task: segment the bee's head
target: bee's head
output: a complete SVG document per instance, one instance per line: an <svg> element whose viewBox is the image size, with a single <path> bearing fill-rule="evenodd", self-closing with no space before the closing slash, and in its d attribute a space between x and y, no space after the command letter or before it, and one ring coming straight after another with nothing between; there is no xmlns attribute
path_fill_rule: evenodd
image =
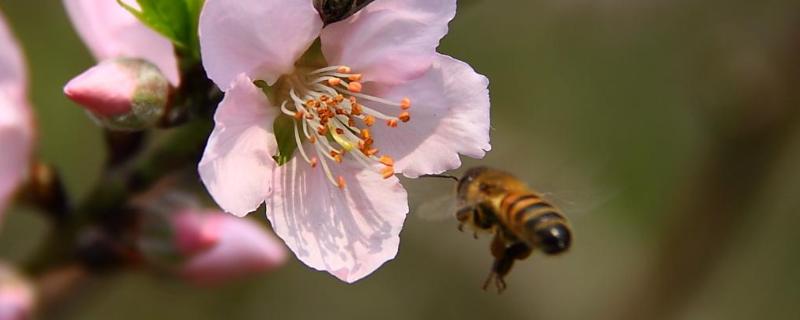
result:
<svg viewBox="0 0 800 320"><path fill-rule="evenodd" d="M478 183L478 177L489 169L486 167L481 166L477 167L471 168L465 172L463 176L459 179L457 187L457 194L460 199L465 199L470 192L470 190L474 188L472 186Z"/></svg>
<svg viewBox="0 0 800 320"><path fill-rule="evenodd" d="M534 242L544 253L552 255L564 252L570 248L572 238L570 229L562 222L557 222L535 227L534 234Z"/></svg>

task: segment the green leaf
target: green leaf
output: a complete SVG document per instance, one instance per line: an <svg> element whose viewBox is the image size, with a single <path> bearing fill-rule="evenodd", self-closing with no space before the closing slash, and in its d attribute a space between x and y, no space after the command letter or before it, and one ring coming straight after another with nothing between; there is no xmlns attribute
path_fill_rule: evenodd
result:
<svg viewBox="0 0 800 320"><path fill-rule="evenodd" d="M278 145L278 154L272 158L281 166L287 163L291 160L294 153L297 148L297 145L294 134L295 127L294 120L288 116L282 114L274 121L273 128Z"/></svg>
<svg viewBox="0 0 800 320"><path fill-rule="evenodd" d="M117 0L118 3L136 17L144 24L171 40L176 48L185 55L195 59L199 59L199 39L197 34L199 15L205 0L137 0L141 11L125 3L121 0Z"/></svg>

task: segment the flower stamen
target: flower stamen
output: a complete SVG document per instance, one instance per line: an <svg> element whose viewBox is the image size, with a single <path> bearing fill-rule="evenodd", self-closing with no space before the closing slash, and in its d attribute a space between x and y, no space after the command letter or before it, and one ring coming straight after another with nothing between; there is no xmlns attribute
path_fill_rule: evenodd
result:
<svg viewBox="0 0 800 320"><path fill-rule="evenodd" d="M343 176L334 176L328 161L342 164L345 153L351 153L356 162L368 169L376 171L385 179L392 177L395 171L393 158L387 155L378 155L379 150L373 147L374 141L370 128L379 119L386 122L388 126L393 128L410 120L410 114L407 110L411 107L411 100L407 97L398 102L392 101L362 93L363 87L362 83L363 75L352 71L348 66L330 66L309 72L305 78L296 75L289 77L288 82L290 86L288 97L281 105L281 111L294 118L295 140L302 158L314 169L320 162L327 179L334 185L343 189L346 185ZM359 103L360 98L373 104L399 108L401 112L396 116L391 116ZM304 138L311 144L318 157L309 157L302 144ZM302 125L302 135L299 133Z"/></svg>

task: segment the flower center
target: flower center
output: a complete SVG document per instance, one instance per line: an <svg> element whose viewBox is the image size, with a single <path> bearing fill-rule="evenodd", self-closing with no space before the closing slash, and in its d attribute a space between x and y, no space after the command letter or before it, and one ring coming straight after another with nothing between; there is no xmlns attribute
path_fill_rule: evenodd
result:
<svg viewBox="0 0 800 320"><path fill-rule="evenodd" d="M304 76L291 76L287 78L289 90L287 98L281 104L282 112L294 118L294 133L300 155L312 168L321 164L327 178L334 185L343 189L347 183L342 176L334 177L328 162L335 164L342 163L344 157L349 155L368 170L377 170L385 180L394 175L393 159L387 155L380 155L379 150L373 147L374 142L370 129L378 120L385 122L388 127L395 128L401 122L408 122L410 118L409 108L412 102L407 98L395 102L362 93L361 74L353 73L348 66L331 66L312 71ZM382 105L399 109L399 115L391 116L365 106L359 102L363 100L375 105ZM313 148L313 154L309 155L302 144L303 137Z"/></svg>

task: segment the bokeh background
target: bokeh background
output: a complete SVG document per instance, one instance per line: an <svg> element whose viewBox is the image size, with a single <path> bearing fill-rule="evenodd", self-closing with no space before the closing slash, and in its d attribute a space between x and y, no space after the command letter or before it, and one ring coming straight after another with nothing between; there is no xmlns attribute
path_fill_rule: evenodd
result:
<svg viewBox="0 0 800 320"><path fill-rule="evenodd" d="M501 295L479 289L491 264L487 238L473 240L470 234L456 232L454 220L430 221L411 215L407 220L397 258L357 284L348 285L294 261L274 273L213 288L199 288L174 280L135 273L108 276L94 281L88 290L58 317L64 319L660 319L791 319L800 314L800 167L800 2L788 0L738 1L642 0L464 0L439 51L462 59L490 78L493 107L493 151L482 161L466 160L465 165L485 164L509 170L566 204L576 235L573 251L556 258L537 256L517 264L508 278L509 289ZM69 24L59 0L0 0L0 6L26 49L31 71L32 95L40 128L40 156L61 168L72 197L83 197L96 180L104 154L99 128L61 94L63 83L94 63ZM21 262L46 233L45 223L34 213L17 207L0 232L0 257ZM423 183L413 180L408 184L418 203L428 201L419 191Z"/></svg>

